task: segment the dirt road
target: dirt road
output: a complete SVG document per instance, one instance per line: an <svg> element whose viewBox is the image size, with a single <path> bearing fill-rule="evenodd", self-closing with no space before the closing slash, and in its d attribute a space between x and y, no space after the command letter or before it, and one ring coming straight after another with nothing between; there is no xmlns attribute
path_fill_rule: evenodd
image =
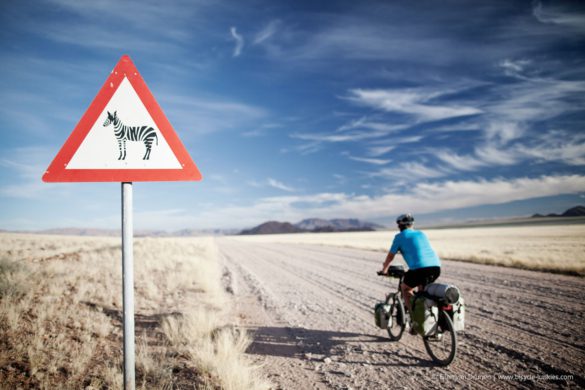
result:
<svg viewBox="0 0 585 390"><path fill-rule="evenodd" d="M467 305L466 331L459 333L459 350L455 362L447 368L435 367L426 352L421 337L405 334L400 342L390 342L383 331L375 327L372 306L397 284L374 274L381 266L384 255L376 252L311 245L261 244L222 238L218 242L224 269L224 285L234 297L234 315L253 334L254 340L248 352L263 369L277 389L303 389L468 388L585 388L585 280L581 278L443 260L443 282L456 284L462 291Z"/></svg>

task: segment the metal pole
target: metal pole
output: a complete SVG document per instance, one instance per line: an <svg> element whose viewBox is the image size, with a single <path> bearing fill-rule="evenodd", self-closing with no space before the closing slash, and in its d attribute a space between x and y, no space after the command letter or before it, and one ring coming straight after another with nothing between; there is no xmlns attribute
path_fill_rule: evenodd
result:
<svg viewBox="0 0 585 390"><path fill-rule="evenodd" d="M124 390L135 390L135 346L134 323L134 292L133 263L133 224L132 201L132 182L124 182L122 185L122 262L123 284L123 302L124 354Z"/></svg>

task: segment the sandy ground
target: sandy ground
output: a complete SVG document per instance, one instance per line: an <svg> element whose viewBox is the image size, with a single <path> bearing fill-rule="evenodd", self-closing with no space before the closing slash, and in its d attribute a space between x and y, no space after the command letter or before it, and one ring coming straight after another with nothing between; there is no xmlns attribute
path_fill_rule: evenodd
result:
<svg viewBox="0 0 585 390"><path fill-rule="evenodd" d="M442 281L455 284L461 289L467 304L466 330L459 334L459 350L455 362L447 368L435 367L426 352L421 337L405 334L400 342L389 342L384 331L375 327L372 308L388 291L396 289L396 280L379 277L374 273L382 267L383 255L372 251L301 244L254 243L223 238L217 240L224 269L223 280L226 289L234 295L234 315L239 323L250 330L255 340L247 352L262 368L277 389L296 389L467 388L585 388L585 282L583 278L467 263L444 261Z"/></svg>

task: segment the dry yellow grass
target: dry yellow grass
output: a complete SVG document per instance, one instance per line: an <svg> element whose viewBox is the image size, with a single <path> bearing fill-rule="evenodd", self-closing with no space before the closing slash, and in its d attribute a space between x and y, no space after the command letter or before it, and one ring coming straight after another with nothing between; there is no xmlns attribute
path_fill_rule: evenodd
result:
<svg viewBox="0 0 585 390"><path fill-rule="evenodd" d="M530 226L484 227L443 229L432 229L424 230L441 258L446 259L546 271L580 275L585 275L585 224L578 225ZM273 235L251 236L239 236L235 239L253 242L271 242L316 244L365 249L383 252L388 250L397 231L367 232Z"/></svg>
<svg viewBox="0 0 585 390"><path fill-rule="evenodd" d="M25 235L21 234L0 234L0 388L93 388L122 388L121 257L119 239ZM136 351L137 387L151 389L191 388L260 389L268 387L254 368L248 365L243 354L248 342L245 334L228 325L227 304L221 284L215 244L212 238L182 239L146 239L135 239L135 291L137 346Z"/></svg>

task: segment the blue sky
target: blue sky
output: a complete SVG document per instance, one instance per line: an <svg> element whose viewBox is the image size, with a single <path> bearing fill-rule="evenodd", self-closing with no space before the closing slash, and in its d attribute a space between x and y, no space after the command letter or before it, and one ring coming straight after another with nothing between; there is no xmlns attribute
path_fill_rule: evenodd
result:
<svg viewBox="0 0 585 390"><path fill-rule="evenodd" d="M582 2L480 1L338 1L334 2L214 1L4 1L0 6L1 73L0 229L40 229L56 227L118 228L120 221L120 185L116 183L47 184L40 181L43 173L89 105L121 55L129 54L204 176L203 182L134 183L135 229L244 228L269 220L296 222L307 217L342 218L355 217L391 225L396 215L410 210L421 222L432 223L466 219L529 215L535 212L558 212L585 201L585 7Z"/></svg>

